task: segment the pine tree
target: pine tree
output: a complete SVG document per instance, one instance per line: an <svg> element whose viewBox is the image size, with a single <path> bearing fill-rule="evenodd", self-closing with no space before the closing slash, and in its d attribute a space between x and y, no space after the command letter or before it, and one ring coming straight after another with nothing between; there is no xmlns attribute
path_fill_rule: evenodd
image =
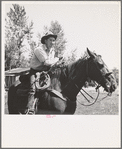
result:
<svg viewBox="0 0 122 149"><path fill-rule="evenodd" d="M28 24L28 18L26 17L26 13L25 8L17 4L13 4L13 10L11 7L10 10L7 14L8 18L9 19L5 19L6 23L5 30L5 67L6 71L8 69L14 68L21 67L21 55L23 51L23 42L25 39L29 42L31 39L33 34L31 30L33 29L33 24L32 20L28 26L27 22Z"/></svg>

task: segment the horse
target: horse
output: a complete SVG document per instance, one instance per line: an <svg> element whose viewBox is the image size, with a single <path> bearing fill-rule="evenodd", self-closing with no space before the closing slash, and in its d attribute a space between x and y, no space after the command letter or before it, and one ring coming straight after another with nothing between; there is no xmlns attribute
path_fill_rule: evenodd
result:
<svg viewBox="0 0 122 149"><path fill-rule="evenodd" d="M77 106L76 102L77 100L77 95L85 84L88 78L97 82L99 86L102 86L106 92L111 93L115 91L117 87L117 85L115 79L113 75L109 70L107 66L102 59L102 57L93 52L91 52L87 47L87 54L88 56L83 57L69 64L65 65L61 67L56 66L51 70L50 77L51 83L50 85L47 89L40 91L39 90L35 96L36 99L38 99L36 103L36 113L34 114L74 114L76 110ZM20 98L17 94L17 90L23 88L23 84L19 82L15 82L10 88L8 92L8 106L9 114L25 114L19 109L24 109L25 111L28 101L27 95ZM23 82L29 82L26 77L26 81ZM25 89L29 89L27 88L25 84Z"/></svg>

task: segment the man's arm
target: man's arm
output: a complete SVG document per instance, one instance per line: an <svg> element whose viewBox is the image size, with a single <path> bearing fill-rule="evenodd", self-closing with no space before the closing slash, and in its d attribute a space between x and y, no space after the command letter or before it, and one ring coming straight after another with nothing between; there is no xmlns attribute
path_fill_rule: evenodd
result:
<svg viewBox="0 0 122 149"><path fill-rule="evenodd" d="M35 52L36 57L37 57L40 62L47 66L51 66L56 63L59 59L60 58L55 57L55 58L50 60L45 51L41 49L36 49Z"/></svg>
<svg viewBox="0 0 122 149"><path fill-rule="evenodd" d="M47 65L51 65L51 66L55 64L55 63L59 61L59 58L55 57L53 60L47 59L45 60L44 64Z"/></svg>

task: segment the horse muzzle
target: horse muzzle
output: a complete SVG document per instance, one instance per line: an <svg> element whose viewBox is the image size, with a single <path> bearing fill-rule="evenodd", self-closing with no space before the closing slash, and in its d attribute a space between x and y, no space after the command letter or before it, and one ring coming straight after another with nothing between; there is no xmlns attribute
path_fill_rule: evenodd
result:
<svg viewBox="0 0 122 149"><path fill-rule="evenodd" d="M117 84L115 83L108 82L110 83L107 82L104 89L106 89L104 90L110 93L114 92L116 90L117 86Z"/></svg>
<svg viewBox="0 0 122 149"><path fill-rule="evenodd" d="M110 72L106 74L105 77L107 80L106 84L105 85L105 90L110 93L114 92L116 90L117 86L116 80L115 79L113 75L112 76L112 72Z"/></svg>
<svg viewBox="0 0 122 149"><path fill-rule="evenodd" d="M117 84L115 83L111 85L110 90L111 94L113 92L117 89Z"/></svg>

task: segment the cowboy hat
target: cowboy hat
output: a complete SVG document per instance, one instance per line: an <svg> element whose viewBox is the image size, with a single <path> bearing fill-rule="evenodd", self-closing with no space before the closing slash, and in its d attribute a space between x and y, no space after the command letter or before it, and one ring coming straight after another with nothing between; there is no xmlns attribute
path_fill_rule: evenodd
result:
<svg viewBox="0 0 122 149"><path fill-rule="evenodd" d="M50 37L54 37L56 41L57 35L55 35L51 32L47 32L41 39L41 43L44 44L45 44L45 40L49 38Z"/></svg>

